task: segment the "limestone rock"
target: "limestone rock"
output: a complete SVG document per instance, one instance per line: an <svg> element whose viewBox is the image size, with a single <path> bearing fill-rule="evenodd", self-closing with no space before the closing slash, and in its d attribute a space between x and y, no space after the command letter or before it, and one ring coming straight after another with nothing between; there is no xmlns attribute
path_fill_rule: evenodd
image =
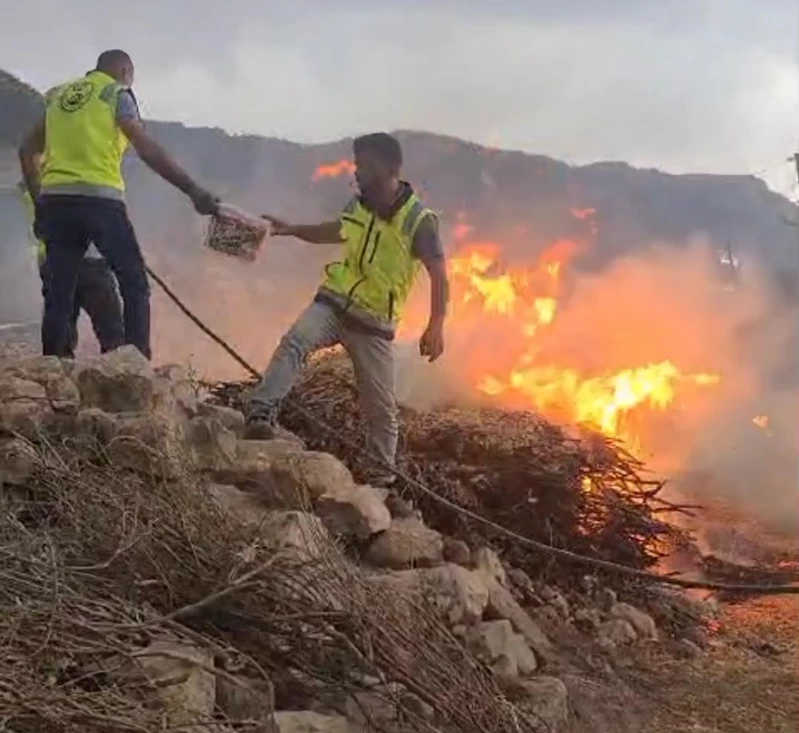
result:
<svg viewBox="0 0 799 733"><path fill-rule="evenodd" d="M92 443L99 447L105 447L113 440L119 428L119 419L116 415L110 414L98 408L88 408L82 410L78 413L75 425L76 438L86 447L92 447Z"/></svg>
<svg viewBox="0 0 799 733"><path fill-rule="evenodd" d="M31 444L25 440L18 438L10 438L8 439L0 439L0 485L6 484L11 485L22 485L29 479L35 468L37 460L37 453Z"/></svg>
<svg viewBox="0 0 799 733"><path fill-rule="evenodd" d="M178 727L210 721L213 717L216 689L216 681L213 669L213 656L210 652L193 646L166 641L156 641L135 656L137 664L146 677L155 687L165 706L168 726Z"/></svg>
<svg viewBox="0 0 799 733"><path fill-rule="evenodd" d="M153 413L132 413L119 416L116 434L107 447L108 456L112 462L120 466L166 478L176 478L185 467L185 448L182 427L179 423L161 414Z"/></svg>
<svg viewBox="0 0 799 733"><path fill-rule="evenodd" d="M271 513L256 497L231 485L213 484L208 487L209 493L218 506L231 514L247 527L261 527Z"/></svg>
<svg viewBox="0 0 799 733"><path fill-rule="evenodd" d="M381 685L369 690L355 692L345 700L344 711L349 720L365 726L372 721L379 724L390 724L397 719L402 693L402 686L396 683L391 684Z"/></svg>
<svg viewBox="0 0 799 733"><path fill-rule="evenodd" d="M602 617L598 609L592 608L583 608L574 612L574 622L576 627L581 630L590 633L596 632L602 623Z"/></svg>
<svg viewBox="0 0 799 733"><path fill-rule="evenodd" d="M600 646L609 651L614 649L619 646L624 646L634 643L638 638L635 630L629 622L623 619L618 618L606 622L601 625L598 630L598 642Z"/></svg>
<svg viewBox="0 0 799 733"><path fill-rule="evenodd" d="M498 555L492 549L485 547L478 549L474 556L474 563L476 567L476 571L483 573L486 577L504 587L508 587L508 580L506 572Z"/></svg>
<svg viewBox="0 0 799 733"><path fill-rule="evenodd" d="M539 676L520 683L525 693L525 698L522 704L523 709L527 710L539 721L544 724L546 730L555 733L563 728L569 719L568 691L563 681L555 677Z"/></svg>
<svg viewBox="0 0 799 733"><path fill-rule="evenodd" d="M0 402L6 402L25 401L29 400L36 401L47 401L47 396L46 389L40 384L29 379L16 376L7 373L0 375Z"/></svg>
<svg viewBox="0 0 799 733"><path fill-rule="evenodd" d="M519 670L515 660L507 655L503 654L494 661L490 666L492 672L501 684L515 684L518 680Z"/></svg>
<svg viewBox="0 0 799 733"><path fill-rule="evenodd" d="M444 558L448 563L452 563L467 567L470 565L472 560L470 547L464 541L448 537L445 537L443 547Z"/></svg>
<svg viewBox="0 0 799 733"><path fill-rule="evenodd" d="M235 465L237 456L237 440L235 434L224 426L221 422L214 418L198 416L190 419L185 426L186 439L192 450L194 458L199 468L207 470L223 471L231 468Z"/></svg>
<svg viewBox="0 0 799 733"><path fill-rule="evenodd" d="M387 531L391 526L391 515L385 503L385 492L367 485L353 485L334 492L326 492L316 501L315 512L322 520L329 531L334 535L354 536L365 540L377 533Z"/></svg>
<svg viewBox="0 0 799 733"><path fill-rule="evenodd" d="M298 508L313 504L324 494L335 494L355 486L355 482L348 468L331 454L319 452L296 450L292 453L287 453L274 459L271 463L270 470L274 495L285 507Z"/></svg>
<svg viewBox="0 0 799 733"><path fill-rule="evenodd" d="M261 526L261 536L264 544L276 550L285 550L292 551L302 558L315 559L322 557L330 540L326 529L319 518L312 514L296 511L273 511L266 515Z"/></svg>
<svg viewBox="0 0 799 733"><path fill-rule="evenodd" d="M545 660L552 658L554 650L550 640L538 625L516 601L508 589L495 581L488 584L489 596L486 611L486 619L508 619L513 625L517 632L521 634L538 657Z"/></svg>
<svg viewBox="0 0 799 733"><path fill-rule="evenodd" d="M457 565L448 564L441 567L409 572L418 572L426 590L430 592L434 604L446 614L450 623L454 625L460 623L470 624L479 620L484 613L488 600L488 590L483 580L477 575Z"/></svg>
<svg viewBox="0 0 799 733"><path fill-rule="evenodd" d="M70 414L76 414L79 410L81 398L78 388L74 382L64 373L59 373L55 372L47 375L43 383L47 397L53 410L57 412L62 412Z"/></svg>
<svg viewBox="0 0 799 733"><path fill-rule="evenodd" d="M411 567L430 567L443 563L443 539L439 533L429 528L416 518L396 520L383 532L373 540L367 552L366 558L373 565L395 569L401 569Z"/></svg>
<svg viewBox="0 0 799 733"><path fill-rule="evenodd" d="M385 585L396 592L400 597L404 595L412 596L417 595L426 599L442 612L452 626L473 624L481 619L488 602L488 589L482 577L458 565L448 564L436 568L396 571L377 575L370 579L373 583Z"/></svg>
<svg viewBox="0 0 799 733"><path fill-rule="evenodd" d="M247 440L238 440L236 447L236 458L231 466L217 466L210 472L216 482L236 485L241 488L262 494L267 498L271 496L273 482L270 468L273 462L280 457L298 452L298 447L291 442L278 440L261 441Z"/></svg>
<svg viewBox="0 0 799 733"><path fill-rule="evenodd" d="M108 412L134 412L147 411L154 408L156 395L155 374L148 360L133 346L128 345L78 364L73 372L72 377L79 388L83 407L98 407Z"/></svg>
<svg viewBox="0 0 799 733"><path fill-rule="evenodd" d="M243 437L245 425L245 418L242 412L228 407L204 402L198 404L198 415L202 417L217 419L224 427L231 431L239 438Z"/></svg>
<svg viewBox="0 0 799 733"><path fill-rule="evenodd" d="M326 715L309 711L281 711L275 713L274 720L277 733L363 733L362 727L342 716L334 715Z"/></svg>
<svg viewBox="0 0 799 733"><path fill-rule="evenodd" d="M567 619L570 614L570 610L568 602L561 592L550 586L544 586L541 591L541 595L546 604L555 610L556 614L562 619Z"/></svg>
<svg viewBox="0 0 799 733"><path fill-rule="evenodd" d="M598 608L606 613L609 613L611 610L618 602L617 594L611 588L601 588L597 593L597 597L596 599Z"/></svg>
<svg viewBox="0 0 799 733"><path fill-rule="evenodd" d="M468 629L466 637L469 648L479 659L490 665L498 661L500 666L497 671L502 675L510 677L533 674L537 667L537 659L523 637L515 632L510 621L502 619L496 621L482 622Z"/></svg>
<svg viewBox="0 0 799 733"><path fill-rule="evenodd" d="M652 606L660 606L662 615L666 617L672 617L676 616L687 617L702 624L708 618L713 618L717 615L718 609L717 603L712 600L699 598L676 588L666 587L656 587L651 590L653 597L649 601Z"/></svg>
<svg viewBox="0 0 799 733"><path fill-rule="evenodd" d="M659 637L657 627L651 616L629 604L623 603L617 603L610 611L611 618L625 620L634 628L637 636L641 639L657 641Z"/></svg>
<svg viewBox="0 0 799 733"><path fill-rule="evenodd" d="M184 366L177 364L166 364L156 368L154 371L158 385L156 392L160 391L159 386L169 395L171 404L177 408L182 416L193 417L198 414L198 396L192 378L188 370Z"/></svg>
<svg viewBox="0 0 799 733"><path fill-rule="evenodd" d="M237 678L235 682L227 677L219 674L216 679L215 697L217 709L229 720L239 724L248 723L252 724L261 723L256 731L268 731L275 704L274 688L270 682L264 679Z"/></svg>
<svg viewBox="0 0 799 733"><path fill-rule="evenodd" d="M15 433L31 439L39 437L48 430L48 422L53 414L45 387L33 381L15 376L8 372L0 374L0 432Z"/></svg>
<svg viewBox="0 0 799 733"><path fill-rule="evenodd" d="M3 373L36 382L44 386L51 377L69 376L69 371L66 367L67 362L53 356L39 356L24 357L5 364L2 369Z"/></svg>
<svg viewBox="0 0 799 733"><path fill-rule="evenodd" d="M522 570L518 568L511 568L507 574L513 596L522 603L530 605L542 605L543 601L539 596L535 585L527 574Z"/></svg>

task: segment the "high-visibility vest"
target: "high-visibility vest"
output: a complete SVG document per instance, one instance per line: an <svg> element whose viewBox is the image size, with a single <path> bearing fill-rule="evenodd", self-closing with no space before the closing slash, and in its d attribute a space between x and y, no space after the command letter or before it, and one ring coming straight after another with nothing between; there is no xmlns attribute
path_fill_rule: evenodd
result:
<svg viewBox="0 0 799 733"><path fill-rule="evenodd" d="M358 198L353 199L340 215L340 234L344 242L344 260L326 265L323 287L346 298L352 304L385 322L392 323L399 321L404 307L420 268L420 261L413 256L413 239L420 223L428 216L434 216L433 212L425 207L416 195L412 194L390 221L385 221L363 205Z"/></svg>
<svg viewBox="0 0 799 733"><path fill-rule="evenodd" d="M30 232L29 236L33 247L36 253L37 261L39 265L43 264L46 256L46 247L44 242L37 238L33 232L33 226L35 219L35 207L31 196L27 189L23 190L18 189L27 212L30 224Z"/></svg>
<svg viewBox="0 0 799 733"><path fill-rule="evenodd" d="M128 140L117 124L116 115L118 96L125 89L108 74L95 70L78 79L52 89L46 96L46 124L44 161L41 178L42 193L51 193L62 189L67 193L74 184L84 184L118 191L121 195L125 188L121 167Z"/></svg>

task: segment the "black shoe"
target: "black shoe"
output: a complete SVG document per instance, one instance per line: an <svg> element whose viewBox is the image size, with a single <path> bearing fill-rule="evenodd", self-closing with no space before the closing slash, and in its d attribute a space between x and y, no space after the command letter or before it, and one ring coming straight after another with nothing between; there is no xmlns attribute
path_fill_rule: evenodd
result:
<svg viewBox="0 0 799 733"><path fill-rule="evenodd" d="M387 469L381 468L375 468L375 469L367 473L364 483L377 488L392 488L397 482L397 475Z"/></svg>
<svg viewBox="0 0 799 733"><path fill-rule="evenodd" d="M304 441L297 435L283 428L272 421L267 419L254 417L247 420L245 426L243 438L246 440L261 440L265 441L274 440L281 440L293 443L304 449L305 445Z"/></svg>
<svg viewBox="0 0 799 733"><path fill-rule="evenodd" d="M394 491L390 491L385 500L385 504L393 518L398 519L408 519L417 515L416 511L412 503L402 498Z"/></svg>
<svg viewBox="0 0 799 733"><path fill-rule="evenodd" d="M276 437L276 425L271 421L259 418L251 418L246 421L243 438L246 440L274 440Z"/></svg>

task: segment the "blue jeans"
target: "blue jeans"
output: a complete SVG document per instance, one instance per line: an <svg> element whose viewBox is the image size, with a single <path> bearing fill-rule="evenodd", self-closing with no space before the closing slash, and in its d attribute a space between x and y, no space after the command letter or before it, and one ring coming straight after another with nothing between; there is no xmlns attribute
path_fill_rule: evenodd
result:
<svg viewBox="0 0 799 733"><path fill-rule="evenodd" d="M342 344L352 360L363 411L368 425L367 447L390 465L394 465L398 439L398 419L396 402L393 345L392 341L363 329L347 320L329 304L315 300L306 308L280 342L272 357L260 383L250 395L249 418L276 423L281 401L288 395L308 357L316 350Z"/></svg>
<svg viewBox="0 0 799 733"><path fill-rule="evenodd" d="M42 323L42 345L44 355L71 357L71 328L80 274L88 244L93 241L117 279L123 303L124 343L134 345L149 359L151 355L150 342L150 290L141 250L123 202L91 196L47 195L39 199L36 215L36 230L46 245L47 253L44 268L44 313Z"/></svg>

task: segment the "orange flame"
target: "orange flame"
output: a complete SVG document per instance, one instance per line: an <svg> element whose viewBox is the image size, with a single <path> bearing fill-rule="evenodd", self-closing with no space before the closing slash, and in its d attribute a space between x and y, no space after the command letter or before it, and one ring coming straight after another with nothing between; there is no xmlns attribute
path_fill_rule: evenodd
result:
<svg viewBox="0 0 799 733"><path fill-rule="evenodd" d="M353 162L348 160L341 160L334 163L321 165L316 168L312 176L312 181L316 181L327 178L334 178L346 175L353 175L355 171L355 166Z"/></svg>
<svg viewBox="0 0 799 733"><path fill-rule="evenodd" d="M614 371L594 371L545 359L540 350L539 336L557 320L562 277L567 265L580 251L584 243L563 238L548 246L531 267L502 266L500 244L490 241L470 242L449 258L451 306L450 330L472 323L489 339L494 332L505 337L498 347L504 354L476 353L468 359L474 367L467 370L473 375L472 388L506 407L534 409L557 421L570 424L582 424L624 441L633 452L640 452L640 440L633 429L632 414L645 410L664 410L675 404L678 392L691 388L709 387L720 382L719 374L683 373L672 360L663 359ZM466 237L466 224L460 216L456 232ZM580 213L589 216L588 209Z"/></svg>
<svg viewBox="0 0 799 733"><path fill-rule="evenodd" d="M647 407L663 410L673 403L677 387L682 384L709 385L720 380L717 375L684 375L669 360L609 374L589 376L574 368L542 367L514 370L506 378L487 377L491 381L478 383L478 389L493 395L511 392L526 399L529 404L542 412L554 415L564 421L587 425L608 435L635 443L634 436L624 431L623 416L638 407Z"/></svg>
<svg viewBox="0 0 799 733"><path fill-rule="evenodd" d="M753 424L759 428L764 429L768 428L769 424L769 419L767 415L757 415L752 420Z"/></svg>

